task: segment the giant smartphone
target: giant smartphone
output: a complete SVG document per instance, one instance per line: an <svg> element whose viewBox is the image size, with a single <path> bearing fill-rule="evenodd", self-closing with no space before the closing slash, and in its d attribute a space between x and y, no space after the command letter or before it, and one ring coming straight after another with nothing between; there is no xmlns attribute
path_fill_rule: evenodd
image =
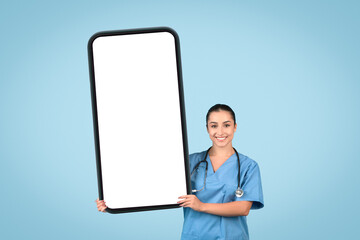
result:
<svg viewBox="0 0 360 240"><path fill-rule="evenodd" d="M178 197L191 192L188 170L188 152L183 87L180 54L179 37L174 30L166 27L100 32L93 35L88 42L88 50L95 144L96 155L99 198L105 200L108 207L107 211L111 213L120 213L171 208L178 207Z"/></svg>

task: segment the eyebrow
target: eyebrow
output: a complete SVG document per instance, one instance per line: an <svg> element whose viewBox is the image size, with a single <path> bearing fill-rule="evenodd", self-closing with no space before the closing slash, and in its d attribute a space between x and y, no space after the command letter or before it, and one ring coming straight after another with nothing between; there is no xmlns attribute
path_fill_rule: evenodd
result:
<svg viewBox="0 0 360 240"><path fill-rule="evenodd" d="M210 124L217 124L217 122L210 122ZM222 122L225 123L231 123L231 121L224 121L226 122Z"/></svg>

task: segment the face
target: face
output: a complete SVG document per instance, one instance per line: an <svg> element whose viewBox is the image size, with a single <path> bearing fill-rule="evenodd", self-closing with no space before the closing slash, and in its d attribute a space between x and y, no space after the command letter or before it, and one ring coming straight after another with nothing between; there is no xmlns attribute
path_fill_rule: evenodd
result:
<svg viewBox="0 0 360 240"><path fill-rule="evenodd" d="M212 140L214 146L223 147L227 146L228 144L232 145L231 144L237 125L233 123L235 122L234 121L230 112L220 110L222 111L216 112L211 112L209 116L207 124L208 124L207 129L208 132L211 140Z"/></svg>

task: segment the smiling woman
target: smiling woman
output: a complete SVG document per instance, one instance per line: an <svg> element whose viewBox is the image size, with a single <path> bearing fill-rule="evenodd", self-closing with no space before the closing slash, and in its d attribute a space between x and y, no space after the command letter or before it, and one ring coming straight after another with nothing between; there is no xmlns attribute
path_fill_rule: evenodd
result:
<svg viewBox="0 0 360 240"><path fill-rule="evenodd" d="M222 104L217 104L210 108L206 116L206 127L213 144L207 151L191 154L190 159L191 182L194 194L179 197L180 201L178 202L184 209L184 223L181 239L240 239L244 240L249 239L246 217L249 213L251 209L259 209L264 206L261 181L259 168L257 163L253 160L244 155L238 153L232 145L232 140L237 127L235 114L229 106Z"/></svg>

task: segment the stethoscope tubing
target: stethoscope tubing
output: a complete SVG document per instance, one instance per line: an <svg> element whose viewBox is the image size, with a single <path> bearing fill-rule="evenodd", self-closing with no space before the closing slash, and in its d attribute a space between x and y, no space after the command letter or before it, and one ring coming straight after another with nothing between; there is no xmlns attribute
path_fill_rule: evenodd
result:
<svg viewBox="0 0 360 240"><path fill-rule="evenodd" d="M211 148L211 146L206 152L204 159L196 164L192 172L191 173L191 178L193 174L198 168L201 163L204 162L206 166L205 169L205 174L203 187L199 190L192 190L193 193L198 192L204 189L205 187L207 174L208 168L207 156ZM239 155L236 149L233 147L234 150L237 156L238 166L238 180L237 191L236 189L235 194L237 197L241 197L242 196L244 192L243 191L240 187L240 173L241 175L240 169L241 171L240 160Z"/></svg>

